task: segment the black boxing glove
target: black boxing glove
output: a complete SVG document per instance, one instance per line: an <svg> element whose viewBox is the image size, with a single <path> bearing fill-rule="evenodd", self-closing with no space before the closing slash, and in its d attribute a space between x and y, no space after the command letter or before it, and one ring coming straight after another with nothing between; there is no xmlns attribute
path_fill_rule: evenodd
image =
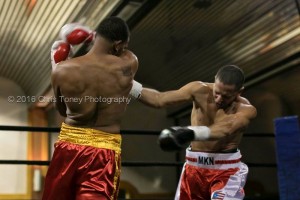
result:
<svg viewBox="0 0 300 200"><path fill-rule="evenodd" d="M159 136L158 141L160 148L164 151L178 151L185 147L187 143L188 143L195 140L205 140L209 138L210 134L210 130L208 127L204 126L193 126L183 127L177 126L179 127L172 127L162 130L160 135Z"/></svg>

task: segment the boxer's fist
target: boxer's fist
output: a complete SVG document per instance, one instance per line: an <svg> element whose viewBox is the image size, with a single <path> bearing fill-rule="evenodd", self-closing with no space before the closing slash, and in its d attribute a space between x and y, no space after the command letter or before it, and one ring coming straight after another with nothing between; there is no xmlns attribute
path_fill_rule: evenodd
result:
<svg viewBox="0 0 300 200"><path fill-rule="evenodd" d="M69 44L61 40L54 42L51 48L51 59L52 67L56 66L56 64L67 59L70 56L71 52L71 48Z"/></svg>
<svg viewBox="0 0 300 200"><path fill-rule="evenodd" d="M93 31L87 27L79 24L77 23L71 23L63 26L60 31L59 35L62 40L72 45L77 45L83 43L89 43L93 41L94 37L94 31Z"/></svg>
<svg viewBox="0 0 300 200"><path fill-rule="evenodd" d="M161 149L165 151L176 151L180 150L185 147L186 144L194 140L195 139L195 135L194 131L186 127L173 127L162 130L162 131L158 139L158 143L159 143Z"/></svg>

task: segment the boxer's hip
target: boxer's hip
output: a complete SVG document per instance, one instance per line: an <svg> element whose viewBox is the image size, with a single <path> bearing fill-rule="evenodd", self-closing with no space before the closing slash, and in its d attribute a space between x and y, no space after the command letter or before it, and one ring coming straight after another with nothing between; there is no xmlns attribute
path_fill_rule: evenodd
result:
<svg viewBox="0 0 300 200"><path fill-rule="evenodd" d="M97 148L101 148L113 150L119 153L121 152L121 140L122 142L121 134L113 134L90 128L83 128L75 127L62 123L61 130L58 139L60 140L57 142L67 142L75 144L87 146L91 146Z"/></svg>
<svg viewBox="0 0 300 200"><path fill-rule="evenodd" d="M190 165L197 166L202 168L215 169L226 169L239 167L241 163L241 154L239 150L237 152L231 153L216 153L198 152L190 151L188 148L186 151L186 163Z"/></svg>

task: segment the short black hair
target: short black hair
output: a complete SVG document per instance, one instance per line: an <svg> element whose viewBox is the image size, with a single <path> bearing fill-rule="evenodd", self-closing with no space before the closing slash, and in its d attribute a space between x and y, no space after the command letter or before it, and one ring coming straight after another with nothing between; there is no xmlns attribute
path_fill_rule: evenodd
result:
<svg viewBox="0 0 300 200"><path fill-rule="evenodd" d="M217 79L221 82L228 85L235 85L236 89L236 90L240 90L243 87L245 79L244 73L242 69L237 66L233 65L226 65L222 67L218 70L218 71L215 78L217 81Z"/></svg>
<svg viewBox="0 0 300 200"><path fill-rule="evenodd" d="M122 19L118 17L113 16L107 18L102 21L96 31L97 33L106 39L112 42L115 41L122 40L120 41L125 42L129 40L130 34L129 28L125 21Z"/></svg>

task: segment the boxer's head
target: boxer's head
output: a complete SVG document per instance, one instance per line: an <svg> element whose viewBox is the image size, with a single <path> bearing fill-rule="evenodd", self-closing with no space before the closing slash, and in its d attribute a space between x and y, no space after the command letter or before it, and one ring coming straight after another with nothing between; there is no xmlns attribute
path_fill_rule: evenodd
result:
<svg viewBox="0 0 300 200"><path fill-rule="evenodd" d="M244 88L243 86L245 78L244 75L243 71L238 67L233 65L227 65L222 67L218 70L218 71L215 77L215 81L213 91L215 102L218 108L222 108L222 109L226 108L240 95Z"/></svg>
<svg viewBox="0 0 300 200"><path fill-rule="evenodd" d="M128 47L128 45L130 37L130 32L128 26L125 21L120 18L116 17L110 17L105 19L100 23L100 24L96 31L100 36L111 42L112 46L112 51L117 55L121 53L122 51Z"/></svg>

